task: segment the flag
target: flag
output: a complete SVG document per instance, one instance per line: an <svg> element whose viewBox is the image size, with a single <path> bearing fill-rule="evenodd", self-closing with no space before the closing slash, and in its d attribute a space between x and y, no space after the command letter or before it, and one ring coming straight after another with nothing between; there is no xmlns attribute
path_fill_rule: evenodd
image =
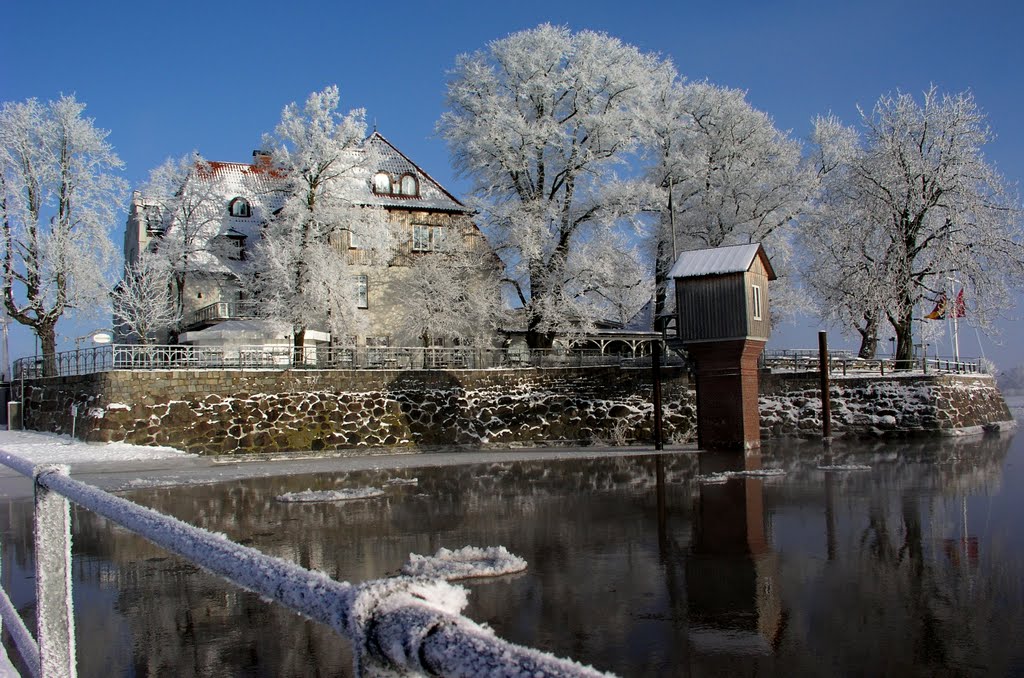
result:
<svg viewBox="0 0 1024 678"><path fill-rule="evenodd" d="M927 320L941 320L947 318L948 308L948 300L945 293L941 293L937 300L935 307L930 313L923 317ZM963 288L957 294L954 311L956 319L966 316L966 307L964 297Z"/></svg>
<svg viewBox="0 0 1024 678"><path fill-rule="evenodd" d="M964 299L964 293L962 288L957 295L955 306L955 317L960 318L966 316L966 307Z"/></svg>
<svg viewBox="0 0 1024 678"><path fill-rule="evenodd" d="M924 319L929 320L938 320L945 319L946 315L947 298L945 293L943 291L938 298L934 309L928 314L924 316Z"/></svg>

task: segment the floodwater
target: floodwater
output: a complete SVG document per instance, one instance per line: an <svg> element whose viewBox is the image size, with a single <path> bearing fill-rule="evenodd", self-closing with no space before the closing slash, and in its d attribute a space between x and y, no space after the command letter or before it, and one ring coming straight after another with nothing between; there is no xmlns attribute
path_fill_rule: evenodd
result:
<svg viewBox="0 0 1024 678"><path fill-rule="evenodd" d="M927 442L835 445L828 459L820 444L790 442L764 449L759 456L694 454L478 464L454 467L383 470L241 480L218 484L132 491L123 496L267 552L353 583L395 574L410 553L431 554L441 547L504 545L530 563L524 574L465 583L471 592L467 615L511 641L554 652L624 676L835 676L1024 675L1024 492L1024 433ZM244 593L82 509L73 509L74 585L80 676L331 676L351 674L351 647L331 631ZM32 620L31 500L15 500L1 507L3 582L23 616ZM338 503L284 504L273 498L285 492L367 486L387 488L383 498ZM782 470L779 475L715 476L719 471ZM416 484L386 485L393 478L416 479Z"/></svg>

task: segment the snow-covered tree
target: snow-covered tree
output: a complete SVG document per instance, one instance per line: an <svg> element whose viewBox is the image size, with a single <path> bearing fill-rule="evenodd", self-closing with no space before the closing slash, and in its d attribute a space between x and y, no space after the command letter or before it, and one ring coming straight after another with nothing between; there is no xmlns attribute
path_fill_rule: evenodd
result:
<svg viewBox="0 0 1024 678"><path fill-rule="evenodd" d="M169 273L166 262L155 253L146 252L135 262L127 265L124 276L112 293L114 323L120 334L127 336L129 340L145 344L152 343L158 333L178 325L181 317L181 306L176 303L172 289L168 284Z"/></svg>
<svg viewBox="0 0 1024 678"><path fill-rule="evenodd" d="M285 107L274 133L265 137L264 145L272 154L277 185L284 195L281 209L270 217L251 259L251 286L264 316L288 322L293 326L296 348L301 351L309 325L327 324L338 329L356 307L357 296L344 260L348 238L357 238L365 258L386 264L393 250L393 237L384 210L365 205L368 157L362 145L365 135L364 111L356 109L343 116L338 113L339 93L335 85L310 95L302 108L293 103Z"/></svg>
<svg viewBox="0 0 1024 678"><path fill-rule="evenodd" d="M175 329L184 308L185 287L189 278L196 270L195 260L210 250L211 237L215 235L223 218L223 197L218 190L216 182L210 180L212 169L209 163L195 152L177 159L169 159L151 171L149 179L142 191L147 204L156 210L161 221L161 231L153 253L160 263L146 264L147 268L163 270L169 279L167 283L172 287L174 303L178 320L171 329ZM131 266L133 262L126 262L126 266Z"/></svg>
<svg viewBox="0 0 1024 678"><path fill-rule="evenodd" d="M672 65L604 34L543 25L490 43L486 50L459 57L447 90L448 111L444 113L437 127L448 143L458 173L469 180L491 242L505 263L507 276L527 316L527 341L531 347L549 347L557 334L569 332L579 321L576 292L565 288L568 261L581 242L604 239L624 226L621 219L637 213L642 203L627 191L612 190L616 168L628 169L646 132L640 115L656 81L672 77Z"/></svg>
<svg viewBox="0 0 1024 678"><path fill-rule="evenodd" d="M404 326L413 330L423 339L426 345L432 345L440 340L465 345L486 346L488 340L494 336L500 322L502 311L499 274L495 266L474 253L452 249L419 256L411 266L410 276L403 276L395 291L402 300L401 322Z"/></svg>
<svg viewBox="0 0 1024 678"><path fill-rule="evenodd" d="M858 323L870 351L883 318L892 325L897 339L896 360L909 361L913 355L914 310L921 304L933 304L954 278L967 290L969 319L984 328L1010 302L1009 288L1019 285L1024 269L1024 235L1021 230L1019 200L1009 192L1001 175L985 159L981 149L993 136L971 93L941 95L934 87L925 92L920 104L909 94L883 95L870 113L861 111L861 130L844 129L833 117L816 122L816 157L822 180L822 198L807 223L806 239L816 262L810 283L822 307L839 318Z"/></svg>
<svg viewBox="0 0 1024 678"><path fill-rule="evenodd" d="M44 374L54 373L57 322L67 311L89 312L106 307L116 254L110 235L127 189L124 181L113 173L123 165L106 139L109 132L96 127L91 119L83 117L84 105L71 96L43 104L34 98L23 102L5 102L0 110L0 213L3 297L8 315L18 322L32 328L40 340L44 361Z"/></svg>
<svg viewBox="0 0 1024 678"><path fill-rule="evenodd" d="M652 130L655 161L650 171L654 184L660 188L660 217L656 240L656 312L662 313L669 268L675 255L680 251L759 242L764 244L781 279L773 294L773 316L799 307L799 301L784 281L790 260L794 221L804 210L812 193L813 177L802 161L800 144L775 127L771 117L750 105L744 91L722 87L707 82L685 83L673 80L660 83L647 118Z"/></svg>

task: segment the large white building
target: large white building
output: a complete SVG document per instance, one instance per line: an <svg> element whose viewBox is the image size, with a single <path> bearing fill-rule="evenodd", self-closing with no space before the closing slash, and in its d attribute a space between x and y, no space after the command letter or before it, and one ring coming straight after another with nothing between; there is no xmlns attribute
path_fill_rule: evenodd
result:
<svg viewBox="0 0 1024 678"><path fill-rule="evenodd" d="M385 265L369 262L355 237L347 233L331 245L345 258L356 285L360 317L359 332L332 337L323 318L309 318L305 343L365 346L423 346L422 332L401 322L404 300L399 291L413 273L411 266L419 258L452 251L471 252L488 265L500 265L471 216L473 212L376 131L364 141L365 158L355 178L354 203L383 208L397 241L394 254ZM256 151L252 163L210 162L196 167L189 178L201 215L192 225L195 232L182 294L183 317L177 342L198 345L290 345L292 328L260 318L258 301L239 284L242 269L267 220L282 206L282 193L274 183L278 177L271 157ZM145 250L172 246L169 234L177 225L153 202L137 191L133 196L126 226L124 252L126 265L136 261ZM430 337L431 344L445 338Z"/></svg>

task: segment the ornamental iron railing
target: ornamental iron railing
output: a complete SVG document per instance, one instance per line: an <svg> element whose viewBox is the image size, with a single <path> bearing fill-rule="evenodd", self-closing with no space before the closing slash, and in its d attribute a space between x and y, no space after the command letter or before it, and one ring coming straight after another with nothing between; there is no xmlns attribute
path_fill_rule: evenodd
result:
<svg viewBox="0 0 1024 678"><path fill-rule="evenodd" d="M18 380L49 376L70 376L118 370L216 369L339 369L447 370L546 367L626 366L639 367L650 366L652 357L601 353L597 350L551 349L547 350L503 348L356 346L312 346L299 350L289 345L260 345L224 347L176 345L110 344L89 348L57 353L48 367L39 356L17 359L14 364L13 379ZM679 365L682 361L678 356L670 355L666 360Z"/></svg>

